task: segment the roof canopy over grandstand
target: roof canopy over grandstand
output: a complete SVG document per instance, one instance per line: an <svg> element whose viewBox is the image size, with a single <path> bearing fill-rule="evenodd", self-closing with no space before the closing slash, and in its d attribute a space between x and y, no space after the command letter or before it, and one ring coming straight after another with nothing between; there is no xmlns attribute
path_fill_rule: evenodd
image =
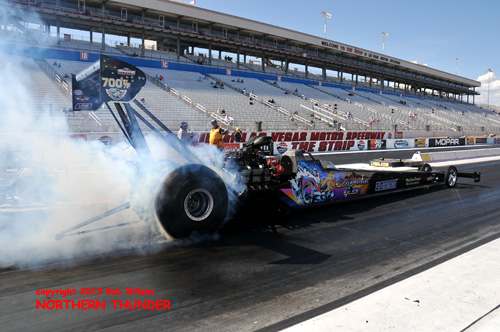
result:
<svg viewBox="0 0 500 332"><path fill-rule="evenodd" d="M142 56L145 51L145 40L155 40L159 51L174 51L179 59L183 55L194 53L195 47L208 50L208 58L203 60L211 64L214 59L213 52L217 51L220 60L222 52L236 55L236 66L241 66L241 57L246 60L247 56L261 58L260 66L262 71L269 71L278 68L281 74L293 76L297 74L289 68L295 64L305 67L304 77L313 79L338 82L346 84L367 86L387 91L396 90L415 95L429 94L469 103L474 103L475 89L480 86L479 82L410 62L338 42L267 24L168 0L152 0L139 2L131 0L70 0L64 1L52 0L41 3L30 1L8 1L11 5L38 12L47 26L57 27L57 33L61 27L88 31L92 41L92 32L102 33L102 48L105 49L105 35L115 35L142 40ZM321 73L318 77L311 74L312 67Z"/></svg>

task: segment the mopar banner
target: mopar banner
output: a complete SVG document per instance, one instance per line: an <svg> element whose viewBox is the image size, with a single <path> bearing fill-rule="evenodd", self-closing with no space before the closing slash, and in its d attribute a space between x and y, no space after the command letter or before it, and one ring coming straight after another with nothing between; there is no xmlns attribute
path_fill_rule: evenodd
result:
<svg viewBox="0 0 500 332"><path fill-rule="evenodd" d="M146 84L146 77L144 73L136 67L114 58L102 54L100 60L94 63L86 69L75 75L72 75L73 99L73 108L75 111L86 110L97 110L104 102L117 101L127 102L132 100L140 90Z"/></svg>
<svg viewBox="0 0 500 332"><path fill-rule="evenodd" d="M465 138L431 138L427 141L429 141L429 147L452 146L462 146L466 144Z"/></svg>

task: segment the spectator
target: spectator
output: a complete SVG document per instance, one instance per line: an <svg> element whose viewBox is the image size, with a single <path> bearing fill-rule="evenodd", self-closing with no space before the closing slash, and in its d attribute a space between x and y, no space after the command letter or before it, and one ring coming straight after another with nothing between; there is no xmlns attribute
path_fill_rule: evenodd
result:
<svg viewBox="0 0 500 332"><path fill-rule="evenodd" d="M180 128L177 134L178 138L183 142L186 144L190 145L192 142L193 137L193 133L190 131L188 131L188 123L185 121L184 121L180 124Z"/></svg>
<svg viewBox="0 0 500 332"><path fill-rule="evenodd" d="M242 138L242 132L239 127L237 127L235 132L234 134L234 138L235 142L241 142Z"/></svg>
<svg viewBox="0 0 500 332"><path fill-rule="evenodd" d="M163 81L164 78L161 74L159 77L160 81Z"/></svg>
<svg viewBox="0 0 500 332"><path fill-rule="evenodd" d="M209 143L216 146L216 148L222 151L224 148L224 139L228 131L219 126L216 120L215 119L211 121L212 128L210 134Z"/></svg>
<svg viewBox="0 0 500 332"><path fill-rule="evenodd" d="M141 97L140 102L143 104L145 104L145 98L143 97Z"/></svg>

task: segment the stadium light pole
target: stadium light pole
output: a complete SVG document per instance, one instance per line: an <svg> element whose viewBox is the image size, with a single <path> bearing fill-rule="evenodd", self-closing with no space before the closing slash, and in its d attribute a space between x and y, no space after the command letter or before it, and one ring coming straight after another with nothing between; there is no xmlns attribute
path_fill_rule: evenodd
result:
<svg viewBox="0 0 500 332"><path fill-rule="evenodd" d="M490 105L489 101L490 87L490 82L491 74L493 71L492 69L488 69L488 103L487 101L488 108L488 110Z"/></svg>
<svg viewBox="0 0 500 332"><path fill-rule="evenodd" d="M385 54L385 38L388 38L389 36L389 34L385 32L382 32L383 40L383 54Z"/></svg>
<svg viewBox="0 0 500 332"><path fill-rule="evenodd" d="M458 71L458 66L459 58L456 58L456 70L455 74L457 75Z"/></svg>
<svg viewBox="0 0 500 332"><path fill-rule="evenodd" d="M327 19L331 19L332 18L332 14L324 11L322 11L322 12L324 19L324 32L325 38L326 40L327 30Z"/></svg>

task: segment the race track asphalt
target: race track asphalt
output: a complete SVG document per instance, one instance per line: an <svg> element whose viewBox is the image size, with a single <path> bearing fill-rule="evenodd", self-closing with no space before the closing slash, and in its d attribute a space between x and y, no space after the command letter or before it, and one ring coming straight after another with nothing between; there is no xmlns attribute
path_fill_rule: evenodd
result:
<svg viewBox="0 0 500 332"><path fill-rule="evenodd" d="M158 253L145 255L125 253L59 266L46 266L33 270L4 267L0 272L0 325L2 331L60 331L130 330L153 331L277 331L336 308L430 268L500 237L500 173L500 161L486 163L461 165L459 171L479 170L482 174L481 183L474 183L469 179L459 179L458 187L451 189L437 187L364 200L350 203L294 212L288 216L258 213L232 220L221 230L219 239L188 245L182 243L162 249ZM63 298L57 294L52 300L79 300L86 299L106 301L106 310L36 309L36 301L46 299L35 292L44 289L77 288L77 294ZM114 309L111 300L158 300L170 300L170 310L136 310ZM368 160L361 154L340 154L324 156L338 164ZM154 291L154 295L126 295L125 289L135 287ZM80 295L80 288L101 288L102 295ZM105 295L106 288L122 290L122 295ZM395 157L397 152L382 155L390 158ZM373 153L369 158L377 158L383 154ZM404 158L410 158L412 153L405 153Z"/></svg>

